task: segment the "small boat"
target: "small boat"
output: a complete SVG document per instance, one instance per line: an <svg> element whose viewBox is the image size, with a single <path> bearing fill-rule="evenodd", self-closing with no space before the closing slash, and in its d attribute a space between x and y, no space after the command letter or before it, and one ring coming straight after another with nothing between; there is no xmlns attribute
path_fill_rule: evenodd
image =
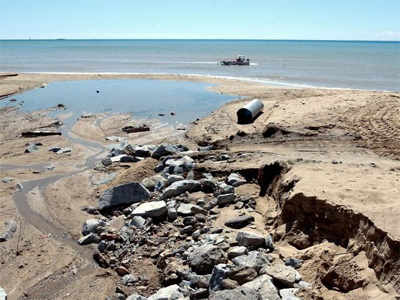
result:
<svg viewBox="0 0 400 300"><path fill-rule="evenodd" d="M238 55L236 59L232 59L224 60L221 61L220 64L226 66L232 65L249 66L250 64L250 59L242 55Z"/></svg>

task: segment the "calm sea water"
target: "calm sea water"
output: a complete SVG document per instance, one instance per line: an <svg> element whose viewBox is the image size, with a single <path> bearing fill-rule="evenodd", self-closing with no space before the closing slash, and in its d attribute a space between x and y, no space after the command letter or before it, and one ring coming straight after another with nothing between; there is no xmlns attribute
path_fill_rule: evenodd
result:
<svg viewBox="0 0 400 300"><path fill-rule="evenodd" d="M67 111L74 113L74 118L83 113L117 113L121 112L130 113L135 119L152 119L157 118L172 125L184 123L185 124L205 116L223 104L235 98L231 96L218 94L208 90L209 84L194 82L153 80L131 79L124 80L92 80L52 82L45 88L38 88L8 98L0 102L0 107L18 105L23 111L28 112L54 107L58 104L65 104ZM170 112L175 112L174 116L170 116ZM16 98L16 102L9 99ZM159 116L160 112L166 116Z"/></svg>
<svg viewBox="0 0 400 300"><path fill-rule="evenodd" d="M301 84L316 86L386 90L400 90L400 42L314 41L207 40L42 40L38 41L0 41L0 71L31 72L108 72L141 73L176 73L244 77L280 83ZM248 67L224 67L217 64L218 60L228 57L233 57L240 53L250 57L253 64Z"/></svg>

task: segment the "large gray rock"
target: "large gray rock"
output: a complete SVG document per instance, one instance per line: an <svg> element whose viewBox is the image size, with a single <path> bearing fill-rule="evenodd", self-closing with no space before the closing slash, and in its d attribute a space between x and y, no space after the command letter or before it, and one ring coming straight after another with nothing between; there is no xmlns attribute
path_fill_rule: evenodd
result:
<svg viewBox="0 0 400 300"><path fill-rule="evenodd" d="M245 283L242 287L255 291L260 295L260 299L276 300L280 300L280 296L279 296L277 288L274 285L270 277L266 275L263 275L258 277L252 281Z"/></svg>
<svg viewBox="0 0 400 300"><path fill-rule="evenodd" d="M161 289L155 294L154 294L147 299L149 300L183 300L184 296L183 292L179 286L175 284Z"/></svg>
<svg viewBox="0 0 400 300"><path fill-rule="evenodd" d="M226 226L232 228L236 229L240 229L247 226L248 225L255 220L253 216L238 216L240 217L235 217L228 220L225 223Z"/></svg>
<svg viewBox="0 0 400 300"><path fill-rule="evenodd" d="M96 233L101 230L101 228L105 226L106 225L105 221L98 219L89 219L85 221L82 227L82 234L86 236L87 235L91 233Z"/></svg>
<svg viewBox="0 0 400 300"><path fill-rule="evenodd" d="M167 206L165 201L153 201L151 202L147 202L140 205L136 208L133 211L131 215L133 216L152 217L160 217L166 214L167 212Z"/></svg>
<svg viewBox="0 0 400 300"><path fill-rule="evenodd" d="M177 211L178 215L187 216L189 216L194 215L199 213L203 214L207 214L207 211L199 206L192 204L185 203L181 203L178 208Z"/></svg>
<svg viewBox="0 0 400 300"><path fill-rule="evenodd" d="M261 235L256 233L244 231L240 231L236 236L236 240L239 244L240 245L245 246L251 248L255 248L264 247L265 245L265 240L264 236Z"/></svg>
<svg viewBox="0 0 400 300"><path fill-rule="evenodd" d="M195 192L200 190L201 189L201 185L199 181L193 180L183 180L175 182L165 189L162 195L161 194L161 199L166 199L177 196L188 191L189 192Z"/></svg>
<svg viewBox="0 0 400 300"><path fill-rule="evenodd" d="M101 210L111 208L117 206L123 205L127 205L148 200L150 197L150 193L142 184L135 182L126 184L114 187L106 190L99 199L99 209Z"/></svg>
<svg viewBox="0 0 400 300"><path fill-rule="evenodd" d="M293 268L285 265L283 264L278 263L271 265L267 265L262 268L260 272L262 274L266 274L273 278L275 282L279 282L280 285L289 288L293 288L295 283L299 282L301 279L301 275Z"/></svg>
<svg viewBox="0 0 400 300"><path fill-rule="evenodd" d="M269 300L269 298L261 298L259 293L256 291L243 286L241 286L234 289L228 290L224 290L215 292L210 295L209 300L258 300L267 299Z"/></svg>
<svg viewBox="0 0 400 300"><path fill-rule="evenodd" d="M227 184L232 186L235 187L239 186L248 182L240 175L236 173L233 173L229 175L227 179Z"/></svg>
<svg viewBox="0 0 400 300"><path fill-rule="evenodd" d="M257 271L259 270L264 266L269 263L268 257L265 255L257 251L252 251L245 255L238 256L232 259L232 261L236 266L241 267L255 268Z"/></svg>
<svg viewBox="0 0 400 300"><path fill-rule="evenodd" d="M210 244L206 244L196 248L190 253L188 258L189 264L193 271L199 274L208 274L212 272L214 266L221 263L224 263L226 260L224 253L222 249L216 246Z"/></svg>

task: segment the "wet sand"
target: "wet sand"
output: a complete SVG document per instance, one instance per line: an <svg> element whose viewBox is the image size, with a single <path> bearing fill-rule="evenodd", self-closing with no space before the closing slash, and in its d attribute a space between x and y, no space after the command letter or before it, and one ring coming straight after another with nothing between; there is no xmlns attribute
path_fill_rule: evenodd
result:
<svg viewBox="0 0 400 300"><path fill-rule="evenodd" d="M8 290L11 299L40 296L44 299L61 299L66 297L80 299L113 294L115 274L104 275L104 271L94 266L85 254L86 250L71 244L80 235L81 223L90 217L80 209L84 206L95 206L98 194L107 187L126 182L143 179L153 173L154 161L146 160L138 164L118 164L105 172L92 169L104 154L106 136L115 135L123 136L128 142L139 144L179 141L195 151L199 145L215 145L217 153L226 153L232 157L228 163L205 159L199 168L219 172L257 169L261 166L279 161L287 162L291 170L280 175L275 187L278 193L259 199L257 223L258 229L273 232L286 250L299 256L312 257L302 270L308 281L315 282L324 299L355 299L372 296L376 299L392 299L399 288L396 272L399 261L396 255L381 257L375 253L391 253L400 239L398 219L398 181L400 177L400 141L399 137L400 127L396 112L400 111L400 93L346 90L286 88L236 80L198 76L97 74L21 74L0 79L0 95L22 92L54 81L99 79L134 78L199 81L215 84L212 88L216 92L246 97L246 99L229 103L183 132L168 127L148 133L123 135L119 129L131 118L126 115L96 115L91 118L80 119L63 136L20 139L20 132L45 125L52 121L44 112L36 112L28 115L12 109L0 110L0 178L13 177L12 182L1 182L0 213L8 219L19 220L19 231L13 239L0 245L4 255L1 262L5 271L0 273L0 286ZM316 267L323 263L319 253L325 249L333 257L342 251L352 253L357 247L356 258L369 278L366 286L344 295L337 291L329 290L321 284ZM235 111L250 98L258 98L265 104L264 113L249 125L237 125ZM323 227L321 220L313 215L313 210L321 214L329 210L331 229L308 231L308 236L304 236L305 226L311 224L317 228ZM55 146L72 147L72 152L59 155L48 151L48 147ZM298 182L286 198L279 195L279 189L294 181ZM112 174L116 176L103 184L95 185L92 178ZM28 142L41 142L38 152L24 153ZM39 186L38 200L26 200L26 194L30 189ZM273 136L263 136L266 125L277 129ZM16 191L15 185L20 181L24 187L22 191ZM30 208L29 203L41 200L40 204ZM223 224L224 219L218 219L216 224ZM382 260L390 262L383 266ZM46 169L50 164L55 169ZM371 231L380 233L371 236Z"/></svg>

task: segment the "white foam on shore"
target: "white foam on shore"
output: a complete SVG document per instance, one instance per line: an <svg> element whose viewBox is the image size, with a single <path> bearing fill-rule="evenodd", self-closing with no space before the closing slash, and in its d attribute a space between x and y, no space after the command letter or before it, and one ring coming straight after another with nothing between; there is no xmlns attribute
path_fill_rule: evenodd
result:
<svg viewBox="0 0 400 300"><path fill-rule="evenodd" d="M21 72L21 74L29 74L60 75L119 75L148 76L173 76L186 77L190 82L190 78L197 78L228 80L259 83L267 85L276 86L281 86L291 88L312 88L332 90L345 90L368 91L378 91L378 90L368 89L346 88L334 87L318 86L306 84L294 83L260 78L242 77L219 75L202 74L178 73L151 73L129 72ZM379 90L385 92L392 92L389 90Z"/></svg>

